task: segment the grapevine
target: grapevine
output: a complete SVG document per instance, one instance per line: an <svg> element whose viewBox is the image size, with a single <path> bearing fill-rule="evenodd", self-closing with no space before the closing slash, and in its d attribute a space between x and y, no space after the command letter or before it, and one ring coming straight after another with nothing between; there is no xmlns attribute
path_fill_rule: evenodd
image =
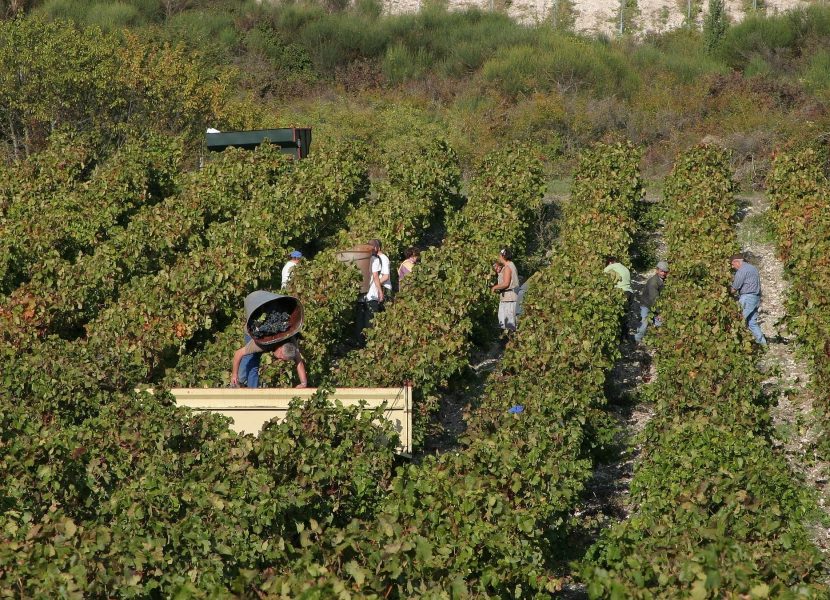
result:
<svg viewBox="0 0 830 600"><path fill-rule="evenodd" d="M57 258L44 262L34 273L31 281L17 289L0 310L0 321L5 339L15 346L25 348L33 338L56 332L65 338L80 335L83 326L116 296L121 286L133 278L149 275L176 260L181 253L201 247L205 242L203 231L211 223L231 220L248 201L251 187L276 176L274 164L288 170L290 161L280 162L274 151L265 146L255 153L230 149L182 182L182 191L158 204L144 207L135 214L127 225L111 230L109 239L97 245L92 253L80 255L74 262L68 259Z"/></svg>
<svg viewBox="0 0 830 600"><path fill-rule="evenodd" d="M583 571L590 596L598 598L616 594L626 598L677 597L787 596L793 594L814 597L825 595L819 554L808 538L803 518L811 511L809 495L797 484L783 459L774 455L768 441L770 419L761 395L761 377L754 366L748 334L736 304L728 292L728 257L736 246L734 229L728 225L736 208L727 152L703 145L680 156L666 185L666 240L671 252L672 273L657 304L665 323L651 335L657 346L657 379L649 389L659 411L646 428L644 450L631 485L632 504L638 508L632 516L606 532L590 552Z"/></svg>
<svg viewBox="0 0 830 600"><path fill-rule="evenodd" d="M376 237L383 240L386 252L395 257L407 246L417 243L426 228L448 209L458 187L460 174L455 153L442 141L427 143L406 143L400 151L388 153L387 181L373 184L373 196L347 216L346 224L313 259L298 265L293 271L287 292L298 297L303 303L305 310L302 350L311 378L319 382L326 373L335 346L349 335L360 281L357 269L337 261L337 250L346 249ZM241 342L242 316L238 315L226 329L219 333L200 353L183 357L176 370L167 375L168 383L180 385L219 385L227 383L229 358ZM285 370L273 369L261 378L267 385L284 385L289 375Z"/></svg>
<svg viewBox="0 0 830 600"><path fill-rule="evenodd" d="M805 147L788 149L777 156L767 180L767 187L774 209L772 213L777 235L778 247L791 282L787 303L788 325L797 335L804 352L810 360L813 373L813 390L817 400L816 404L823 421L822 426L825 431L830 430L830 307L828 297L830 286L830 203L828 202L827 149L817 144L810 144ZM830 456L830 443L824 435L821 450L825 457Z"/></svg>

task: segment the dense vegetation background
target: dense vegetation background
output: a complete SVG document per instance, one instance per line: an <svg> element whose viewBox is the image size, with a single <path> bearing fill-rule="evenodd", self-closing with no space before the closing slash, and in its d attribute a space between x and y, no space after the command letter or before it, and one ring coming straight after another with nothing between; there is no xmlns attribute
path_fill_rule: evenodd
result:
<svg viewBox="0 0 830 600"><path fill-rule="evenodd" d="M27 4L25 26L8 21L2 26L0 121L7 158L42 146L46 133L65 124L74 130L105 131L113 140L124 125L188 133L195 143L204 127L313 126L317 138L333 136L367 140L371 147L386 137L411 133L425 137L443 136L457 149L464 164L513 138L540 142L549 158L572 158L578 150L597 138L623 137L646 147L643 168L647 178L661 178L677 150L712 134L733 150L739 182L747 187L761 183L772 151L778 141L827 124L826 103L830 94L830 9L818 6L776 17L755 16L727 29L683 30L648 38L589 39L544 26L521 27L499 13L448 12L436 3L413 15L383 16L379 4L369 0L354 3L270 3L172 0L115 2L49 0ZM23 13L20 3L9 3L7 15Z"/></svg>
<svg viewBox="0 0 830 600"><path fill-rule="evenodd" d="M773 183L780 239L811 291L801 328L827 381L827 187L824 151L772 155L786 141L820 139L828 124L830 10L823 7L646 38L590 39L549 27L521 27L498 13L452 12L434 4L413 15L386 17L374 3L105 2L56 1L4 4L7 19L0 23L0 465L0 597L135 598L388 598L547 597L580 580L595 598L825 598L827 569L808 527L816 521L815 498L772 447L771 419L742 317L726 291L730 275L722 257L737 249L735 190ZM311 374L326 385L415 384L417 442L428 437L443 394L459 392L470 402L467 430L446 453L424 452L410 463L394 455L394 434L377 413L341 410L318 397L255 437L233 434L225 418L176 407L165 385L223 385L230 351L240 342L239 300L255 288L275 288L276 268L295 246L310 252L288 288L309 308L303 343ZM606 410L606 376L619 357L618 324L626 302L601 271L607 254L632 259L663 216L676 290L665 294L666 324L654 333L659 377L651 392L658 410L633 485L639 509L586 550L584 524L573 518L616 429ZM378 235L396 256L411 243L429 246L420 265L359 350L340 344L352 319L357 273L336 262L335 249ZM486 290L492 259L504 245L518 251L524 273L536 272L520 327L490 375L470 376L472 355L491 347L496 298ZM294 125L314 128L311 156L290 162L265 145L253 152L229 150L204 162L203 130ZM645 203L644 188L666 181L663 203ZM569 198L552 203L545 189L562 185ZM277 385L287 373L270 367L268 382ZM149 382L155 394L135 391Z"/></svg>

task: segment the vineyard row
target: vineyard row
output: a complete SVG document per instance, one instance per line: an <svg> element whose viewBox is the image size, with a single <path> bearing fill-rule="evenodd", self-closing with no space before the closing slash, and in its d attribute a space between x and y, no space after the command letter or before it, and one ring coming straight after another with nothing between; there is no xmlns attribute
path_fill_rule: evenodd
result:
<svg viewBox="0 0 830 600"><path fill-rule="evenodd" d="M302 300L305 311L305 322L302 335L302 350L313 385L319 384L326 378L336 345L353 336L349 328L353 321L360 280L358 270L337 261L337 252L375 238L382 239L387 254L398 256L405 248L421 241L426 232L450 211L458 194L460 171L456 155L442 140L426 143L411 142L404 149L387 155L386 168L387 180L372 184L372 195L347 216L345 227L326 241L326 246L311 259L300 264L293 272L287 291ZM228 384L229 358L241 343L242 319L240 314L224 330L216 334L203 349L183 356L175 369L166 374L165 382L172 386L215 386ZM290 382L288 370L275 365L261 378L266 386L286 386Z"/></svg>
<svg viewBox="0 0 830 600"><path fill-rule="evenodd" d="M308 549L256 587L276 597L312 591L326 596L344 588L371 597L408 597L413 594L437 598L450 588L457 597L483 594L545 596L560 586L550 557L566 539L564 521L579 500L579 494L590 474L590 449L593 443L590 423L604 403L603 382L617 352L618 320L626 299L602 273L604 253L626 255L634 228L633 207L641 196L637 154L630 146L600 146L582 155L560 244L552 264L535 278L516 339L508 345L500 372L492 378L474 416L467 447L401 470L382 504L375 524L367 526L358 540L350 528L313 532ZM506 412L512 403L521 403L525 411L514 416ZM320 574L311 580L304 573Z"/></svg>
<svg viewBox="0 0 830 600"><path fill-rule="evenodd" d="M728 153L715 147L699 146L681 155L665 185L665 239L670 251L672 272L657 306L665 324L649 334L655 344L657 377L648 392L658 411L647 427L631 487L632 516L607 531L592 549L582 570L591 598L716 598L825 597L820 553L810 539L805 525L815 508L811 497L772 448L770 416L749 335L736 303L729 293L728 257L738 248L733 223L736 207Z"/></svg>
<svg viewBox="0 0 830 600"><path fill-rule="evenodd" d="M788 294L787 312L789 316L789 327L797 336L800 344L811 363L813 379L812 391L816 398L815 406L823 421L821 427L825 433L821 438L821 453L826 461L830 456L830 413L830 292L830 195L830 183L827 178L828 153L825 146L811 145L805 148L794 148L777 156L767 180L767 187L773 207L773 221L777 232L778 248L791 282Z"/></svg>

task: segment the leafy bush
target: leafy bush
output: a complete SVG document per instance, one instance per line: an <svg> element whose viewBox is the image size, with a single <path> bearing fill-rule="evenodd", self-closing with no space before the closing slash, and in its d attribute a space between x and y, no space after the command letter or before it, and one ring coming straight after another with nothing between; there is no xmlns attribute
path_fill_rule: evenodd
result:
<svg viewBox="0 0 830 600"><path fill-rule="evenodd" d="M178 13L169 18L160 34L171 43L185 43L188 47L201 53L211 62L215 64L226 64L230 62L235 53L235 48L240 42L240 36L235 26L233 15L226 11L195 10Z"/></svg>
<svg viewBox="0 0 830 600"><path fill-rule="evenodd" d="M295 268L287 291L301 300L305 309L302 349L312 383L318 383L327 376L335 348L352 336L349 327L353 322L355 303L359 292L360 278L358 270L337 260L337 252L376 237L382 240L386 253L394 259L407 247L417 243L431 225L435 224L448 210L457 193L460 175L455 153L443 141L423 142L403 139L397 149L389 151L386 157L388 180L373 184L373 195L346 217L346 227L326 241L326 247L311 259ZM229 357L240 344L244 324L241 317L236 319L199 352L183 357L175 370L167 374L166 379L171 385L224 385L228 379ZM260 377L264 385L287 385L292 375L287 367L270 368Z"/></svg>
<svg viewBox="0 0 830 600"><path fill-rule="evenodd" d="M709 74L726 73L727 69L716 57L707 54L703 41L698 33L693 30L681 29L666 34L655 40L647 40L632 49L629 59L638 70L643 81L647 81L648 76L661 79L669 77L680 84L692 84ZM672 84L660 83L672 88Z"/></svg>
<svg viewBox="0 0 830 600"><path fill-rule="evenodd" d="M383 418L383 408L367 411L359 407L345 408L339 404L333 405L325 400L325 392L307 401L294 400L284 422L268 424L259 435L255 449L258 466L274 474L274 483L296 496L295 509L286 512L287 521L301 523L315 519L327 525L345 526L353 519L372 519L390 484L395 448L399 439L391 423Z"/></svg>
<svg viewBox="0 0 830 600"><path fill-rule="evenodd" d="M48 258L40 263L29 283L18 288L1 307L0 320L4 325L2 337L18 348L27 347L26 336L56 333L67 340L81 334L80 329L107 304L115 299L120 288L131 279L151 274L178 259L180 253L200 248L206 241L204 236L205 228L213 223L233 219L251 197L251 183L259 180L263 173L275 174L289 169L292 162L264 146L254 153L244 150L228 149L198 172L190 174L180 193L156 205L146 206L135 213L126 227L117 227L109 231L110 238L96 245L93 251L79 256L75 261L59 258ZM263 160L265 154L272 158Z"/></svg>
<svg viewBox="0 0 830 600"><path fill-rule="evenodd" d="M423 49L411 50L404 45L400 43L389 48L384 57L382 65L384 74L391 83L398 83L419 77L426 73L435 60Z"/></svg>
<svg viewBox="0 0 830 600"><path fill-rule="evenodd" d="M101 146L118 145L130 129L164 131L177 134L202 132L205 120L216 120L224 114L227 81L208 70L200 59L186 53L181 46L152 45L131 34L104 34L97 28L81 29L67 21L46 22L36 18L20 18L0 23L0 111L3 115L0 133L14 156L25 156L42 148L46 139L57 129L64 127L80 132L94 131Z"/></svg>
<svg viewBox="0 0 830 600"><path fill-rule="evenodd" d="M820 50L811 56L805 70L804 75L805 81L808 87L816 94L827 94L830 90L830 52Z"/></svg>
<svg viewBox="0 0 830 600"><path fill-rule="evenodd" d="M613 291L613 283L601 273L601 253L606 247L593 245L598 239L620 251L626 249L634 223L630 216L642 192L637 171L638 153L628 145L598 146L582 156L560 259L535 278L528 296L530 314L523 319L515 340L507 346L503 370L490 383L484 404L493 410L477 410L475 420L489 420L490 426L477 428L466 447L400 470L374 523L368 526L354 523L342 530L319 532L305 554L265 577L256 589L295 596L303 592L352 589L366 596L376 594L399 599L416 593L439 598L437 590L451 590L454 595L546 597L563 585L551 567L550 554L565 541L563 523L590 472L590 461L582 453L592 443L584 438L592 407L602 403L604 374L616 349L617 319L625 301ZM523 403L525 412L513 416L505 412L510 403ZM301 572L318 574L312 580Z"/></svg>
<svg viewBox="0 0 830 600"><path fill-rule="evenodd" d="M766 439L726 425L715 426L706 419L687 418L669 428L658 439L650 439L645 456L640 461L630 492L638 509L635 516L608 531L590 558L604 566L593 571L587 588L592 599L618 595L629 598L672 597L777 597L800 596L817 598L827 591L817 583L821 560L801 523L815 509L811 499L779 457L774 456Z"/></svg>
<svg viewBox="0 0 830 600"><path fill-rule="evenodd" d="M321 528L356 515L370 515L391 474L395 435L377 414L331 406L319 396L303 407L293 405L284 424L270 424L260 440L231 433L224 418L172 407L169 396L115 396L97 416L71 427L49 417L58 406L28 407L4 396L0 402L0 474L0 565L0 595L7 597L50 595L149 597L227 597L254 573L275 564L285 564Z"/></svg>
<svg viewBox="0 0 830 600"><path fill-rule="evenodd" d="M37 160L33 178L16 182L16 196L7 211L7 219L2 226L2 234L6 241L0 255L0 292L8 292L29 279L42 261L66 259L72 261L79 253L90 251L100 240L109 236L114 227L124 222L135 211L161 200L173 191L182 149L168 139L150 135L134 139L94 169L85 185L59 191L49 187L44 188L39 179L43 170L63 171L67 159L50 153L46 160ZM54 177L46 175L47 180Z"/></svg>
<svg viewBox="0 0 830 600"><path fill-rule="evenodd" d="M299 162L289 174L280 178L279 155L273 152L262 159L277 166L273 171L266 169L258 182L251 182L251 197L234 221L213 224L205 234L208 244L185 255L157 273L134 279L119 293L119 297L86 326L88 338L70 343L52 339L32 346L29 354L20 356L3 387L19 397L54 398L56 393L68 400L60 417L73 421L97 410L97 404L107 401L107 393L114 390L129 390L141 383L153 381L193 337L213 330L215 321L229 318L238 299L259 287L258 282L273 279L274 263L286 255L286 246L325 234L341 219L346 209L365 194L367 179L365 168L350 147L336 146ZM56 378L62 382L60 390L49 390ZM54 355L46 364L43 357Z"/></svg>
<svg viewBox="0 0 830 600"><path fill-rule="evenodd" d="M621 59L600 46L584 40L551 34L538 44L518 45L500 51L482 67L482 79L508 95L515 96L536 91L565 90L584 90L599 96L617 93L627 97L637 85L637 77Z"/></svg>
<svg viewBox="0 0 830 600"><path fill-rule="evenodd" d="M70 20L80 25L95 25L106 31L127 26L143 25L158 19L162 13L159 0L121 0L110 3L91 0L47 0L35 8L35 13L45 15L54 20Z"/></svg>
<svg viewBox="0 0 830 600"><path fill-rule="evenodd" d="M446 237L440 247L423 251L418 267L408 276L406 288L386 311L375 315L365 348L349 353L339 365L334 377L341 386L397 386L413 380L417 394L416 437L422 439L426 420L436 407L436 391L466 367L474 324L481 322L495 322L496 302L486 283L490 276L492 262L502 247L509 246L519 255L525 243L525 235L530 219L540 204L543 191L541 165L530 149L520 145L488 155L479 167L479 175L470 185L468 202L448 223Z"/></svg>
<svg viewBox="0 0 830 600"><path fill-rule="evenodd" d="M754 57L769 59L783 51L790 52L794 49L798 42L799 34L794 25L793 21L785 17L769 18L758 16L749 16L740 23L731 27L723 37L720 52L729 66L738 69L744 69Z"/></svg>

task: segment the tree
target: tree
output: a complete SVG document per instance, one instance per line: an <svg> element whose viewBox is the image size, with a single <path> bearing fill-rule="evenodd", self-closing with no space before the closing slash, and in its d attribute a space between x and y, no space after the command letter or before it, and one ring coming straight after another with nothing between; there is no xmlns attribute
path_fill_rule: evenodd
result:
<svg viewBox="0 0 830 600"><path fill-rule="evenodd" d="M573 0L553 0L550 12L550 22L553 29L560 31L573 31L576 16L574 4Z"/></svg>
<svg viewBox="0 0 830 600"><path fill-rule="evenodd" d="M113 51L119 46L98 30L81 36L75 26L66 22L44 22L40 20L19 17L0 24L0 124L4 140L9 142L15 156L26 155L42 144L45 139L63 123L73 123L79 130L86 129L101 116L104 107L116 101L108 84L117 76L118 68Z"/></svg>
<svg viewBox="0 0 830 600"><path fill-rule="evenodd" d="M79 133L95 131L103 140L119 141L127 128L152 129L174 133L198 133L207 121L220 124L231 88L227 75L210 71L199 57L186 52L183 47L150 43L130 33L106 34L95 28L81 28L70 22L18 17L0 24L0 144L5 144L13 158L24 157L42 148L47 138L58 129L69 128Z"/></svg>
<svg viewBox="0 0 830 600"><path fill-rule="evenodd" d="M703 29L704 47L707 53L714 53L719 46L728 28L729 24L725 4L725 0L709 0L709 10L704 20Z"/></svg>
<svg viewBox="0 0 830 600"><path fill-rule="evenodd" d="M636 21L640 13L637 0L619 0L619 6L618 13L615 19L619 34L632 33L636 30Z"/></svg>
<svg viewBox="0 0 830 600"><path fill-rule="evenodd" d="M702 9L702 0L678 0L677 5L684 15L683 26L689 29L695 29L697 25L699 15Z"/></svg>

